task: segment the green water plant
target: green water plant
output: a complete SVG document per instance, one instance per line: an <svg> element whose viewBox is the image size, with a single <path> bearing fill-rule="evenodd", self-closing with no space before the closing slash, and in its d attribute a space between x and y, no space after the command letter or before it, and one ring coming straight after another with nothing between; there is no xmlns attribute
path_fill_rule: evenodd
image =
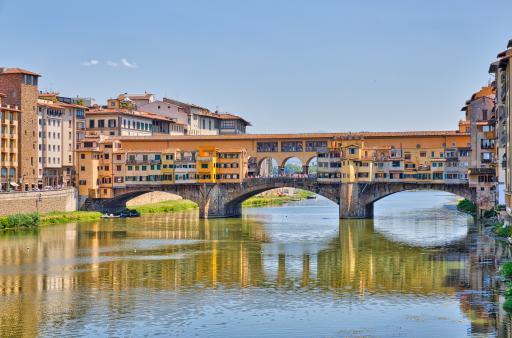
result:
<svg viewBox="0 0 512 338"><path fill-rule="evenodd" d="M511 312L512 312L512 298L508 298L508 300L507 298L503 304L503 307L506 311Z"/></svg>
<svg viewBox="0 0 512 338"><path fill-rule="evenodd" d="M457 205L457 209L462 212L464 212L472 215L476 215L476 206L474 203L467 199L460 199Z"/></svg>
<svg viewBox="0 0 512 338"><path fill-rule="evenodd" d="M512 277L512 261L510 261L505 263L504 263L500 269L500 274L504 277L508 279L511 279Z"/></svg>
<svg viewBox="0 0 512 338"><path fill-rule="evenodd" d="M38 213L29 213L25 214L15 214L0 218L0 229L11 229L28 228L37 227L40 222L40 217Z"/></svg>

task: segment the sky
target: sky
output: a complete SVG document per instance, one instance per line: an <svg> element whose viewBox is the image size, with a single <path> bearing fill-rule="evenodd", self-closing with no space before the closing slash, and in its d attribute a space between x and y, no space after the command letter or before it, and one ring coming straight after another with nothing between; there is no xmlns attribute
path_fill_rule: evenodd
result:
<svg viewBox="0 0 512 338"><path fill-rule="evenodd" d="M94 97L100 104L120 93L152 92L159 98L167 97L241 115L252 123L251 133L355 131L449 130L457 128L457 121L463 117L460 109L471 94L490 81L489 65L512 37L512 0L335 0L331 1L275 0L244 1L236 0L138 1L0 0L1 41L0 46L0 66L25 68L41 74L40 89L57 91L66 96Z"/></svg>

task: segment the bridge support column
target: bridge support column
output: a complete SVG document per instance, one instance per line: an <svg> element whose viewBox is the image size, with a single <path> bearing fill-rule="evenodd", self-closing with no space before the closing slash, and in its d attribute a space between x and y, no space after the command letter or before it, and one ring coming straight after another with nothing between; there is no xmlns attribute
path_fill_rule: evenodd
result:
<svg viewBox="0 0 512 338"><path fill-rule="evenodd" d="M347 219L354 218L358 219L365 218L373 218L373 203L366 203L364 196L364 192L367 184L357 183L343 183L340 188L340 211L339 213L340 219Z"/></svg>
<svg viewBox="0 0 512 338"><path fill-rule="evenodd" d="M241 203L230 202L228 196L230 187L229 189L226 185L220 185L216 184L203 187L200 191L200 198L196 202L199 207L199 214L200 218L217 218L236 217L241 216L242 210Z"/></svg>
<svg viewBox="0 0 512 338"><path fill-rule="evenodd" d="M284 176L285 174L285 167L283 166L278 166L278 176Z"/></svg>
<svg viewBox="0 0 512 338"><path fill-rule="evenodd" d="M308 165L304 165L303 164L302 169L303 167L302 174L306 174L306 176L309 172L309 167Z"/></svg>

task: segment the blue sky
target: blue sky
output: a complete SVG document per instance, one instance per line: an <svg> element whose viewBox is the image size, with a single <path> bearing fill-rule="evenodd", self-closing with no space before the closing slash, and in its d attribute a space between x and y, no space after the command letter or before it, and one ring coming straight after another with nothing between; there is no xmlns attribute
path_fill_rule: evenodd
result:
<svg viewBox="0 0 512 338"><path fill-rule="evenodd" d="M166 96L224 111L241 114L253 123L252 132L380 131L454 129L462 115L459 109L470 95L489 81L488 66L512 37L512 1L498 0L388 0L304 1L300 0L210 1L51 1L0 0L0 21L2 25L2 42L0 46L0 65L30 69L42 74L40 89L58 91L67 96L93 96L101 103L121 92L153 92L159 97Z"/></svg>

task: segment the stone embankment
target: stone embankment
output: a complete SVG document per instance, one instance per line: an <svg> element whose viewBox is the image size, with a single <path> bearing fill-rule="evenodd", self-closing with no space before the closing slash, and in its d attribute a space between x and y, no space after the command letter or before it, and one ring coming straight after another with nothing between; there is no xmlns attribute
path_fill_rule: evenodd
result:
<svg viewBox="0 0 512 338"><path fill-rule="evenodd" d="M52 191L30 192L0 193L0 216L6 216L14 214L29 213L37 212L44 213L59 211L77 211L77 200L78 195L76 190L72 188Z"/></svg>

